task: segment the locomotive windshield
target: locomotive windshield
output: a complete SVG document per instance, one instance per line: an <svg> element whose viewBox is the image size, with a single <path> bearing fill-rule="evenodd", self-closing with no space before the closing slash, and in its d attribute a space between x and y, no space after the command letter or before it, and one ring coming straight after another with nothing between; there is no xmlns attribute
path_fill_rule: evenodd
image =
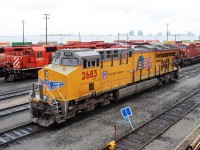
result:
<svg viewBox="0 0 200 150"><path fill-rule="evenodd" d="M52 64L66 66L78 66L78 59L74 58L67 58L53 57L52 62Z"/></svg>
<svg viewBox="0 0 200 150"><path fill-rule="evenodd" d="M52 59L52 64L66 66L78 66L79 60L78 62L78 58L74 57L72 52L68 51L63 51L65 52L59 51L61 52L56 52Z"/></svg>
<svg viewBox="0 0 200 150"><path fill-rule="evenodd" d="M61 61L61 65L66 66L78 66L78 59L72 58L63 58Z"/></svg>
<svg viewBox="0 0 200 150"><path fill-rule="evenodd" d="M52 62L52 64L59 65L61 64L61 59L58 57L53 57Z"/></svg>

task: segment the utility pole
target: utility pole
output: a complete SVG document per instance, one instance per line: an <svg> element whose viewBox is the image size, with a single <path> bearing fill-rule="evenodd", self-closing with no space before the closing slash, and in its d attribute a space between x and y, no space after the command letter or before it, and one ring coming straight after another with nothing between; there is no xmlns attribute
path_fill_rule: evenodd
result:
<svg viewBox="0 0 200 150"><path fill-rule="evenodd" d="M200 40L200 33L199 35L199 42Z"/></svg>
<svg viewBox="0 0 200 150"><path fill-rule="evenodd" d="M23 25L23 46L24 44L24 26L25 20L21 20L21 21Z"/></svg>
<svg viewBox="0 0 200 150"><path fill-rule="evenodd" d="M46 16L42 19L46 19L46 46L47 44L47 21L49 18L47 17L51 15L49 14L43 14Z"/></svg>
<svg viewBox="0 0 200 150"><path fill-rule="evenodd" d="M165 24L167 25L167 35L166 33L167 37L167 42L168 40L168 29L169 23Z"/></svg>

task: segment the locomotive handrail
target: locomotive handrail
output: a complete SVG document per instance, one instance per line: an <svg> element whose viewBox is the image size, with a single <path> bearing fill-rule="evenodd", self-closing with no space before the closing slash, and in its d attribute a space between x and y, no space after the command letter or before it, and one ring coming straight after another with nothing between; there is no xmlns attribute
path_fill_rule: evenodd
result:
<svg viewBox="0 0 200 150"><path fill-rule="evenodd" d="M65 116L66 114L66 100L60 92L59 88L59 84L58 87L58 92L65 102Z"/></svg>
<svg viewBox="0 0 200 150"><path fill-rule="evenodd" d="M47 89L45 83L44 85L45 89L50 93L54 100L55 100L55 99L54 95L50 92L51 91Z"/></svg>
<svg viewBox="0 0 200 150"><path fill-rule="evenodd" d="M186 138L177 146L176 147L174 150L177 150L182 148L180 147L184 145L184 141L185 143L189 138L191 143L192 148L196 148L194 147L197 146L197 143L196 145L194 144L195 138L195 132L197 132L196 138L197 136L198 138L199 133L198 135L198 131L200 128L200 123Z"/></svg>

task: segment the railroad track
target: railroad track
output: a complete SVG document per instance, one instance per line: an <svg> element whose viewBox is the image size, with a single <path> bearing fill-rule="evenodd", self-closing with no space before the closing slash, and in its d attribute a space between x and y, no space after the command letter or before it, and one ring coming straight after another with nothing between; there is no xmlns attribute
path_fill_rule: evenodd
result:
<svg viewBox="0 0 200 150"><path fill-rule="evenodd" d="M0 110L0 117L3 117L4 116L13 114L19 112L26 110L27 110L31 107L29 107L29 103L24 103L26 104L22 104L10 107L3 109Z"/></svg>
<svg viewBox="0 0 200 150"><path fill-rule="evenodd" d="M0 100L9 98L17 96L24 95L30 93L30 90L24 89L22 90L21 90L10 92L0 94Z"/></svg>
<svg viewBox="0 0 200 150"><path fill-rule="evenodd" d="M45 128L36 124L30 122L20 126L7 130L0 133L0 146L2 146L19 139L32 134L40 131L44 130Z"/></svg>
<svg viewBox="0 0 200 150"><path fill-rule="evenodd" d="M116 141L117 145L116 150L129 150L127 149L135 150L139 150L143 148L148 144L150 143L159 136L161 135L169 128L183 117L200 104L200 99L198 95L200 89L199 89L183 99L162 113L145 123L139 127L120 138ZM109 146L108 145L101 149L104 150L108 150Z"/></svg>

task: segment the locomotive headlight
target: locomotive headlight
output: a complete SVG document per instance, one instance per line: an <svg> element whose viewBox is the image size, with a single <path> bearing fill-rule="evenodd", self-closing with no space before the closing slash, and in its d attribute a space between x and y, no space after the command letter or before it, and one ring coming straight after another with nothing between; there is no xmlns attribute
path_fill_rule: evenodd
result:
<svg viewBox="0 0 200 150"><path fill-rule="evenodd" d="M45 77L48 77L48 70L45 70Z"/></svg>
<svg viewBox="0 0 200 150"><path fill-rule="evenodd" d="M44 95L43 98L44 101L48 101L48 96Z"/></svg>

